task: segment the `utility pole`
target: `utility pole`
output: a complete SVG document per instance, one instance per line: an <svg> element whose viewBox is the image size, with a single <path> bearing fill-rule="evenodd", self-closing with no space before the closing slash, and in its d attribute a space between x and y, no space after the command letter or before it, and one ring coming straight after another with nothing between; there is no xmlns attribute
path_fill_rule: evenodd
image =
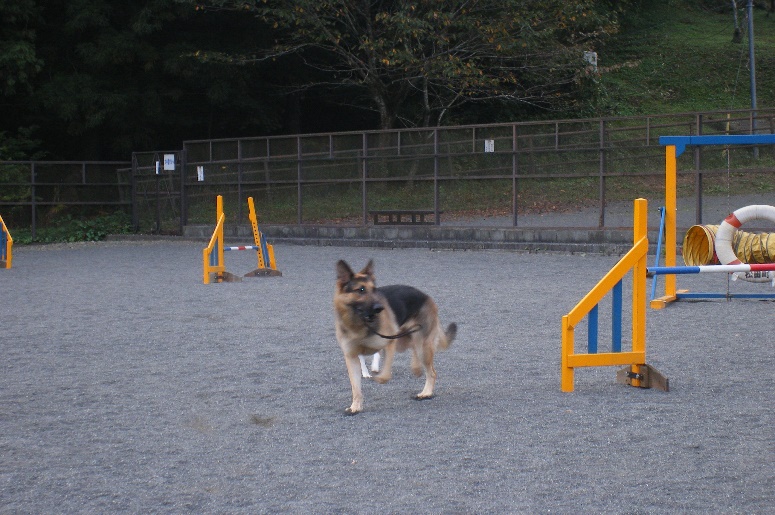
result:
<svg viewBox="0 0 775 515"><path fill-rule="evenodd" d="M757 134L757 115L756 111L757 107L756 92L755 65L754 39L753 26L753 0L748 0L747 5L748 27L750 74L750 89L751 101L752 119L751 134ZM758 147L754 147L754 157L758 159Z"/></svg>

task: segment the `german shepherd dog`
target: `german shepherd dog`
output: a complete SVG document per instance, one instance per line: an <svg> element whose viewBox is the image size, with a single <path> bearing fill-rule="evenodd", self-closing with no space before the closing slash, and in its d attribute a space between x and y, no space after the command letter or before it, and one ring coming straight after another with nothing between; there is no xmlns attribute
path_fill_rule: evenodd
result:
<svg viewBox="0 0 775 515"><path fill-rule="evenodd" d="M374 263L371 259L360 273L355 273L345 261L341 260L336 264L337 277L334 295L335 325L337 339L344 356L352 389L352 403L345 413L354 415L363 410L363 397L361 387L362 364L361 357L375 354L384 348L385 354L383 369L373 378L380 383L385 383L391 379L395 351L412 350L411 370L418 377L425 371L425 384L423 390L415 396L417 400L432 398L437 375L433 363L434 353L438 348L446 349L456 337L457 327L453 322L444 330L438 317L438 308L432 298L414 287L402 285L375 287Z"/></svg>

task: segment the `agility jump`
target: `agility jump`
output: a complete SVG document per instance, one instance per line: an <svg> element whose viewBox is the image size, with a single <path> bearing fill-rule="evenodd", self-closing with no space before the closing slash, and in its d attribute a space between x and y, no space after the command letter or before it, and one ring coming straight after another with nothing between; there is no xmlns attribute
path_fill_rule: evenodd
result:
<svg viewBox="0 0 775 515"><path fill-rule="evenodd" d="M646 282L648 245L647 230L647 200L636 199L634 205L634 245L581 301L566 315L562 317L561 372L561 391L570 393L574 388L574 369L581 367L628 365L617 373L617 382L643 388L656 388L668 391L669 381L652 367L646 364ZM622 279L632 270L632 333L631 350L622 351ZM598 305L610 292L612 296L612 339L610 352L598 352ZM585 318L587 319L588 343L586 353L575 353L575 327Z"/></svg>
<svg viewBox="0 0 775 515"><path fill-rule="evenodd" d="M0 268L10 269L12 265L12 255L13 239L6 225L1 216L0 217Z"/></svg>
<svg viewBox="0 0 775 515"><path fill-rule="evenodd" d="M729 237L724 235L716 241L718 258L730 264L687 266L646 266L648 247L645 199L636 199L634 210L634 242L632 248L562 320L561 369L561 391L570 393L574 388L574 369L582 367L629 365L617 373L616 382L644 388L656 388L669 391L669 380L646 363L646 277L664 275L675 283L675 276L705 273L720 273L735 274L743 280L770 278L775 269L775 263L741 263L730 250L720 251L729 244ZM611 352L598 352L598 304L609 292L613 295ZM622 278L632 270L632 342L630 351L622 351ZM587 353L575 352L574 332L576 327L586 317L588 330ZM768 215L775 211L775 206L750 206L747 210L734 212L741 215L743 219L764 213ZM739 228L740 222L733 213L723 223ZM742 298L762 298L762 294L738 294ZM714 298L712 294L697 294L706 297ZM669 262L674 263L674 256Z"/></svg>
<svg viewBox="0 0 775 515"><path fill-rule="evenodd" d="M736 250L755 249L751 257L745 257L745 261L754 261L753 254L770 254L770 242L760 240L756 243L747 233L735 232L746 220L757 218L775 219L775 209L770 206L747 206L734 212L719 226L694 226L687 232L684 242L684 261L691 265L708 265L719 261L723 264L740 264ZM677 157L684 153L687 146L697 146L720 145L728 146L745 145L775 145L775 134L762 135L675 136L662 136L659 140L666 150L665 181L665 205L663 222L665 250L665 267L676 267L677 229ZM747 298L775 298L773 294L747 294L691 293L685 290L677 290L676 274L668 274L665 278L664 296L652 299L650 304L653 309L663 309L667 304L681 299L718 298L740 297ZM737 275L735 277L751 281L771 281L775 275L769 272L753 271L749 277ZM762 259L755 262L762 263Z"/></svg>
<svg viewBox="0 0 775 515"><path fill-rule="evenodd" d="M216 199L216 225L208 246L203 251L203 284L209 284L213 279L217 282L240 282L242 278L225 270L224 251L255 250L257 254L258 268L244 275L244 277L282 276L281 272L277 270L273 246L267 243L265 238L258 227L257 218L252 197L248 197L249 216L252 226L254 238L254 245L242 246L225 246L224 239L224 231L225 215L223 211L223 197L219 194Z"/></svg>

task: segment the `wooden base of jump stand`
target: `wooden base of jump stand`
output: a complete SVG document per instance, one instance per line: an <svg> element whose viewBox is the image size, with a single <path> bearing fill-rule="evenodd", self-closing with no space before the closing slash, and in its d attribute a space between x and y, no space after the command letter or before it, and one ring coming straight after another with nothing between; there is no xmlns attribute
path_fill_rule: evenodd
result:
<svg viewBox="0 0 775 515"><path fill-rule="evenodd" d="M619 370L616 376L616 382L620 384L624 384L641 388L653 388L667 392L669 391L669 379L648 364L636 365Z"/></svg>
<svg viewBox="0 0 775 515"><path fill-rule="evenodd" d="M224 271L222 272L216 272L210 274L210 282L215 282L219 283L226 282L241 282L243 278L237 275Z"/></svg>
<svg viewBox="0 0 775 515"><path fill-rule="evenodd" d="M278 270L273 269L269 268L260 268L253 271L244 274L244 277L281 277L283 273Z"/></svg>

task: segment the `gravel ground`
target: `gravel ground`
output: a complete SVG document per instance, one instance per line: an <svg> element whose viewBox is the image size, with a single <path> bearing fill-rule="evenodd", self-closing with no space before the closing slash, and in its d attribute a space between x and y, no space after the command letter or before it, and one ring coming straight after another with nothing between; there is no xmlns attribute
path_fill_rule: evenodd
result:
<svg viewBox="0 0 775 515"><path fill-rule="evenodd" d="M661 311L648 311L648 361L671 379L670 393L616 385L614 367L577 370L575 393L560 392L560 320L619 258L612 256L281 246L274 246L282 278L247 279L240 283L202 285L201 243L166 241L16 247L12 270L0 270L0 513L491 513L518 512L615 513L712 512L771 513L775 504L775 400L773 389L775 313L772 302L744 300L676 303ZM352 418L342 415L351 398L344 362L334 338L332 300L335 261L342 257L358 268L373 256L380 284L402 282L420 287L437 299L443 323L458 322L458 338L450 349L437 355L437 397L424 403L409 399L423 384L409 372L409 355L398 354L393 381L385 385L365 383L365 412ZM679 277L679 286L696 291L761 291L770 288L709 275ZM227 253L228 271L242 274L255 268L255 254Z"/></svg>

